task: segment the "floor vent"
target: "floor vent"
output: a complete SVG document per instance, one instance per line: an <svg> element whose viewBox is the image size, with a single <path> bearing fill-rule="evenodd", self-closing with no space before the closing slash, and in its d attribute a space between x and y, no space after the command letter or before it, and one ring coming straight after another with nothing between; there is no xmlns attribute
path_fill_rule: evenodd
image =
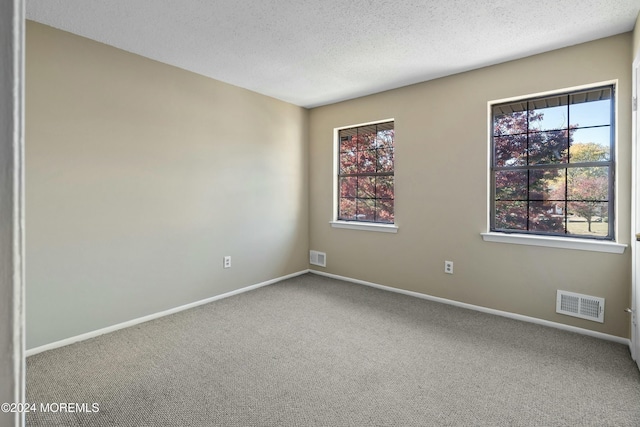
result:
<svg viewBox="0 0 640 427"><path fill-rule="evenodd" d="M312 250L310 252L310 264L319 266L324 267L326 267L326 253L325 253Z"/></svg>
<svg viewBox="0 0 640 427"><path fill-rule="evenodd" d="M557 291L556 308L556 312L562 314L580 318L604 323L604 308L605 302L604 298L601 298L580 294L559 290Z"/></svg>

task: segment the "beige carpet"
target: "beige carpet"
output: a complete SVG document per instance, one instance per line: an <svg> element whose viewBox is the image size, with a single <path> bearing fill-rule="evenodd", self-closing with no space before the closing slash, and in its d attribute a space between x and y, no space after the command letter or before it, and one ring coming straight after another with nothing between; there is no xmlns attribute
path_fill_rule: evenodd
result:
<svg viewBox="0 0 640 427"><path fill-rule="evenodd" d="M27 361L27 401L39 403L88 403L77 413L36 412L27 414L28 426L488 426L640 426L640 375L625 346L571 333L471 311L312 275L303 276L70 346L31 356ZM98 403L99 412L85 411L93 403Z"/></svg>

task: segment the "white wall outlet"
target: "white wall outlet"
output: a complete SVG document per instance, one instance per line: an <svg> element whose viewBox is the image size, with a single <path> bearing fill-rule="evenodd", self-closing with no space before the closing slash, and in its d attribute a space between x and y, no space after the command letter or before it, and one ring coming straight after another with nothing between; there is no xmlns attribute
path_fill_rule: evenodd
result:
<svg viewBox="0 0 640 427"><path fill-rule="evenodd" d="M224 256L223 261L223 266L226 270L226 268L231 268L231 256Z"/></svg>
<svg viewBox="0 0 640 427"><path fill-rule="evenodd" d="M453 261L445 261L445 267L444 272L448 274L453 274Z"/></svg>

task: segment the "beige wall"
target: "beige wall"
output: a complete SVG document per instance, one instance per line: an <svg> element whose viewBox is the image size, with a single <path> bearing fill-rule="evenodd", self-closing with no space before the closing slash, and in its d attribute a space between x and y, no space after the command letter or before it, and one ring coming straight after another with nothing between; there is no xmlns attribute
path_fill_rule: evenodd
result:
<svg viewBox="0 0 640 427"><path fill-rule="evenodd" d="M631 89L631 33L621 35L486 68L311 110L310 122L310 249L327 252L327 269L313 267L326 272L589 329L623 337L629 337L629 318L622 310L629 305L630 281L630 257L628 249L621 255L484 242L479 233L486 231L488 190L487 181L488 132L487 101L618 79L618 236L621 243L629 243L631 147L630 95ZM331 228L332 206L333 128L382 119L395 117L396 139L396 220L400 232L391 234ZM557 288L606 298L605 324L555 314L555 298ZM444 260L454 260L454 276L443 273Z"/></svg>
<svg viewBox="0 0 640 427"><path fill-rule="evenodd" d="M289 274L308 268L308 183L308 110L163 64L33 22L27 22L26 99L27 348L31 348ZM232 269L222 269L222 256L232 255Z"/></svg>
<svg viewBox="0 0 640 427"><path fill-rule="evenodd" d="M639 13L636 19L635 26L633 32L633 58L637 57L640 53L640 13Z"/></svg>
<svg viewBox="0 0 640 427"><path fill-rule="evenodd" d="M306 269L308 248L328 252L327 272L627 337L629 332L628 318L621 310L629 305L630 254L617 255L483 242L480 236L487 224L487 101L614 79L619 79L618 94L631 93L629 52L638 45L638 31L445 78L311 110L304 109L122 51L28 21L26 114L27 134L27 348L34 347ZM396 210L398 235L331 228L333 128L391 117L396 119ZM630 97L618 96L618 234L620 243L629 243L630 203ZM555 290L560 289L606 297L606 323L600 324L555 314ZM443 274L443 260L455 261L455 275ZM223 255L233 255L233 268L221 268Z"/></svg>

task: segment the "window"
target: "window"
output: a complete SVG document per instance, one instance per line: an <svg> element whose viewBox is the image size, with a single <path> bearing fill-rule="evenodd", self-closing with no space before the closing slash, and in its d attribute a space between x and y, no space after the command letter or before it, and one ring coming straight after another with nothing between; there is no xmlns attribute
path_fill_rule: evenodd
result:
<svg viewBox="0 0 640 427"><path fill-rule="evenodd" d="M614 240L614 85L609 85L491 105L491 151L491 204L490 227L493 232L530 234L610 240Z"/></svg>
<svg viewBox="0 0 640 427"><path fill-rule="evenodd" d="M386 121L341 129L337 130L337 220L384 224L394 224L394 121Z"/></svg>

